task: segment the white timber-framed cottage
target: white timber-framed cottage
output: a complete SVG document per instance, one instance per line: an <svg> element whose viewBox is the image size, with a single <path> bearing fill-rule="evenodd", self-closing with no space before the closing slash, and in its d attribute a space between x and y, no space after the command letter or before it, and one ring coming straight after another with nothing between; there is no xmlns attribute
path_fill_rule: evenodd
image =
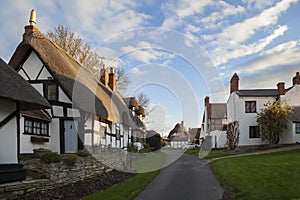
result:
<svg viewBox="0 0 300 200"><path fill-rule="evenodd" d="M23 35L23 40L16 49L9 63L9 65L13 68L49 101L51 108L43 111L35 111L49 116L47 135L43 135L42 129L38 132L34 132L35 124L35 120L38 114L30 113L24 113L21 118L21 153L32 153L32 150L39 147L48 148L55 152L64 153L73 153L85 147L92 150L109 146L115 148L124 148L130 142L129 138L130 130L135 128L135 124L130 117L129 111L121 97L116 91L116 77L112 67L104 83L95 78L93 74L80 65L77 61L56 45L40 32L36 26L35 11L33 10L29 21L30 25L25 26L25 32ZM34 141L30 140L31 136L36 136L40 139ZM46 123L45 115L41 119Z"/></svg>
<svg viewBox="0 0 300 200"><path fill-rule="evenodd" d="M33 110L49 108L51 106L46 99L25 80L14 70L1 59L0 60L0 129L0 184L3 183L25 179L26 175L22 165L19 163L20 149L21 137L20 112L29 112Z"/></svg>

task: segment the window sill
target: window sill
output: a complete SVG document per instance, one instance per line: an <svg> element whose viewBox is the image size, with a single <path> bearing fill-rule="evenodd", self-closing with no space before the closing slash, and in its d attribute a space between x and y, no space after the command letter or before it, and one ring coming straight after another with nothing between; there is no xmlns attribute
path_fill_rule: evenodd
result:
<svg viewBox="0 0 300 200"><path fill-rule="evenodd" d="M36 136L31 136L31 142L34 143L44 143L49 142L49 138Z"/></svg>

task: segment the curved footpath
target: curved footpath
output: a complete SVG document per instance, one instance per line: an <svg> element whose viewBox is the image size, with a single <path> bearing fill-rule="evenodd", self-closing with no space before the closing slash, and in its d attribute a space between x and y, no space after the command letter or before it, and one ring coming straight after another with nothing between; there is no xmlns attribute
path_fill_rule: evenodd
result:
<svg viewBox="0 0 300 200"><path fill-rule="evenodd" d="M210 159L209 163L210 162L211 162L215 160L224 159L228 158L244 156L253 155L264 154L278 152L291 150L295 149L299 149L300 147L300 145L291 145L293 146L289 146L277 148L266 150L252 152L240 154L227 156L221 157Z"/></svg>
<svg viewBox="0 0 300 200"><path fill-rule="evenodd" d="M213 174L208 165L208 160L198 158L197 156L187 154L183 154L180 158L170 165L161 170L159 175L146 187L144 191L139 194L134 200L191 200L197 199L214 200L221 199L224 191Z"/></svg>

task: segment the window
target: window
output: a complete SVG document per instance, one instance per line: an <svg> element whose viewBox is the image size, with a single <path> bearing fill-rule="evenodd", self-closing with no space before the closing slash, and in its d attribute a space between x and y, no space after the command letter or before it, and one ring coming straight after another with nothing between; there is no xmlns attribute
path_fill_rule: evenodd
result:
<svg viewBox="0 0 300 200"><path fill-rule="evenodd" d="M250 126L249 129L249 138L260 138L259 127L260 126Z"/></svg>
<svg viewBox="0 0 300 200"><path fill-rule="evenodd" d="M119 140L120 140L120 128L119 124L116 124L116 139Z"/></svg>
<svg viewBox="0 0 300 200"><path fill-rule="evenodd" d="M295 124L296 128L296 134L300 134L300 122L299 122Z"/></svg>
<svg viewBox="0 0 300 200"><path fill-rule="evenodd" d="M57 101L58 99L58 88L57 84L56 84L52 82L50 83L45 83L44 86L44 95L48 100Z"/></svg>
<svg viewBox="0 0 300 200"><path fill-rule="evenodd" d="M24 127L24 133L27 134L43 136L49 136L49 123L46 121L41 120L32 118L25 118Z"/></svg>
<svg viewBox="0 0 300 200"><path fill-rule="evenodd" d="M245 101L245 113L256 113L256 101Z"/></svg>

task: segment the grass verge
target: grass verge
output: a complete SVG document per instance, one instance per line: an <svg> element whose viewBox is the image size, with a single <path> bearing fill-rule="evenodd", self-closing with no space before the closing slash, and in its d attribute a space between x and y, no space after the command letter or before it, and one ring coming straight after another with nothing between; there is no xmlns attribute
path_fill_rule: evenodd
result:
<svg viewBox="0 0 300 200"><path fill-rule="evenodd" d="M131 200L135 198L139 193L143 191L146 186L158 175L159 171L155 171L151 172L139 174L121 183L115 185L107 189L94 194L92 194L82 199L85 200L96 200L100 199L111 200Z"/></svg>
<svg viewBox="0 0 300 200"><path fill-rule="evenodd" d="M221 184L226 190L229 195L229 198L238 199L300 199L300 192L299 187L300 181L299 177L300 171L300 149L285 151L273 153L238 157L223 159L214 161L210 165Z"/></svg>
<svg viewBox="0 0 300 200"><path fill-rule="evenodd" d="M189 149L184 152L187 154L189 154L201 157L208 159L212 159L213 158L229 156L231 155L230 151L226 150L213 150L209 152L200 152L200 149L199 148L195 148L193 149Z"/></svg>

